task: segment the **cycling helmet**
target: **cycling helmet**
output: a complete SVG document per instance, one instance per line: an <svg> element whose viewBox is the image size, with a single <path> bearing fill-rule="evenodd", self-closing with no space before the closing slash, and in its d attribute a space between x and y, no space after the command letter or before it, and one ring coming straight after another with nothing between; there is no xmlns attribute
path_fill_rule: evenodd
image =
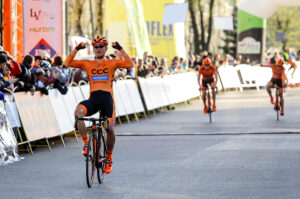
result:
<svg viewBox="0 0 300 199"><path fill-rule="evenodd" d="M205 58L202 63L204 65L211 65L212 64L210 59L209 58Z"/></svg>
<svg viewBox="0 0 300 199"><path fill-rule="evenodd" d="M108 45L108 41L107 41L106 37L99 35L95 37L92 42L92 45L95 45L97 43L104 43L102 44Z"/></svg>
<svg viewBox="0 0 300 199"><path fill-rule="evenodd" d="M284 64L284 60L283 59L279 59L278 61L277 59L276 65L281 66L285 65Z"/></svg>

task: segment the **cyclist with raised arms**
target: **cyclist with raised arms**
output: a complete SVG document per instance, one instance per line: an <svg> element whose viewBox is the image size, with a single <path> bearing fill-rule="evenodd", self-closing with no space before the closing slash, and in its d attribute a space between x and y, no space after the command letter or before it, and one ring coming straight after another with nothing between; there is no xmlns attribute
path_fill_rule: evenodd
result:
<svg viewBox="0 0 300 199"><path fill-rule="evenodd" d="M112 60L105 59L105 54L108 48L108 42L104 36L96 36L92 42L93 48L95 55L95 60L74 60L76 53L80 50L86 48L86 43L81 43L67 56L65 63L66 66L84 69L88 75L90 87L90 96L88 100L80 102L76 108L75 113L75 118L82 118L85 116L91 116L101 110L101 116L107 116L109 121L107 135L107 157L104 166L104 172L108 174L112 171L112 156L115 140L114 126L115 124L115 115L113 95L113 82L115 70L118 68L131 68L133 64L130 58L123 49L118 42L113 42L112 47L120 51L125 60L120 60L116 59ZM84 144L82 155L86 155L88 142L86 127L84 121L78 120L76 126L78 129Z"/></svg>
<svg viewBox="0 0 300 199"><path fill-rule="evenodd" d="M271 104L274 104L274 101L271 89L272 88L276 85L278 86L279 95L280 99L281 113L280 113L283 117L284 113L284 104L283 93L283 89L285 86L285 82L286 78L285 73L285 68L283 67L284 63L284 60L282 59L278 59L274 65L274 63L269 65L262 65L260 66L266 67L270 67L272 70L272 77L270 81L268 83L266 87L268 93L270 97L270 100ZM274 61L275 63L275 60Z"/></svg>
<svg viewBox="0 0 300 199"><path fill-rule="evenodd" d="M209 85L212 89L213 107L213 111L216 111L216 87L218 79L217 70L215 66L213 66L211 61L209 58L205 58L202 63L202 65L198 70L198 83L202 92L202 98L204 105L204 114L207 114L208 110L206 103L206 94L208 86ZM201 80L201 76L202 78L202 83Z"/></svg>

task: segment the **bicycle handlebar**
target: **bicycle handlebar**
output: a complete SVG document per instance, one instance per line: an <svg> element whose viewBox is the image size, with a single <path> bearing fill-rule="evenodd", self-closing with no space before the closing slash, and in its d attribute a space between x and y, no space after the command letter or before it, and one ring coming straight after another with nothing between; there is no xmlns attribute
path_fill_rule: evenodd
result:
<svg viewBox="0 0 300 199"><path fill-rule="evenodd" d="M78 120L89 121L94 122L95 121L99 121L99 122L108 120L106 115L104 118L96 118L98 119L94 118L75 118Z"/></svg>

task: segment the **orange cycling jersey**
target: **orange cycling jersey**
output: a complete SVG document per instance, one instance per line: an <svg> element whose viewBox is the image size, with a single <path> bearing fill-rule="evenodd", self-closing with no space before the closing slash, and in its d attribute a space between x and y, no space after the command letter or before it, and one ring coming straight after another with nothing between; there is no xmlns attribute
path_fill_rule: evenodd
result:
<svg viewBox="0 0 300 199"><path fill-rule="evenodd" d="M198 71L198 75L203 75L203 78L201 79L205 80L212 79L213 77L213 73L214 75L217 71L216 67L212 65L211 65L209 69L208 70L204 67L206 66L201 66Z"/></svg>
<svg viewBox="0 0 300 199"><path fill-rule="evenodd" d="M272 65L270 66L272 70L273 75L272 73L272 78L277 79L283 79L285 76L285 68L283 67L279 67L275 65Z"/></svg>
<svg viewBox="0 0 300 199"><path fill-rule="evenodd" d="M103 90L101 91L106 91L112 93L113 89L112 88L112 82L114 79L114 74L116 69L119 68L130 68L134 65L133 64L129 56L124 57L126 61L122 60L116 60L118 59L109 60L104 60L100 63L96 60L74 60L74 56L70 53L66 59L65 64L65 65L70 67L79 68L85 70L88 76L90 84L90 93L94 91Z"/></svg>

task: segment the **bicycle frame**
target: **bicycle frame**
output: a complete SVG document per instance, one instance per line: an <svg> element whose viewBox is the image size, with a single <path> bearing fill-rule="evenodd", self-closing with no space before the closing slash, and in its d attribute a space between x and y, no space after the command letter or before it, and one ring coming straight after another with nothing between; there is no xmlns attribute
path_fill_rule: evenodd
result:
<svg viewBox="0 0 300 199"><path fill-rule="evenodd" d="M211 97L210 90L212 91L213 89L217 89L215 88L207 87L206 89L205 87L207 98L207 105L208 111L207 111L209 118L209 122L212 123L212 115L213 109L212 111Z"/></svg>
<svg viewBox="0 0 300 199"><path fill-rule="evenodd" d="M279 91L279 87L276 85L273 87L276 89L275 96L275 102L274 109L276 112L277 117L277 121L279 121L279 114L281 113L279 113L281 109L279 97L280 95Z"/></svg>
<svg viewBox="0 0 300 199"><path fill-rule="evenodd" d="M94 178L95 167L97 170L97 174L99 183L102 183L104 176L103 165L104 167L104 161L106 158L106 144L105 133L108 129L108 121L107 117L102 117L100 113L100 117L98 119L94 118L76 118L75 124L76 124L78 120L87 121L93 122L92 123L92 129L88 136L89 136L88 153L86 157L86 174L87 184L89 188L91 188ZM91 161L92 165L90 167L89 164ZM103 149L101 150L100 146L103 146ZM102 130L102 127L104 127L105 131ZM93 169L92 170L91 174L89 169ZM101 139L103 142L103 144L101 144Z"/></svg>

